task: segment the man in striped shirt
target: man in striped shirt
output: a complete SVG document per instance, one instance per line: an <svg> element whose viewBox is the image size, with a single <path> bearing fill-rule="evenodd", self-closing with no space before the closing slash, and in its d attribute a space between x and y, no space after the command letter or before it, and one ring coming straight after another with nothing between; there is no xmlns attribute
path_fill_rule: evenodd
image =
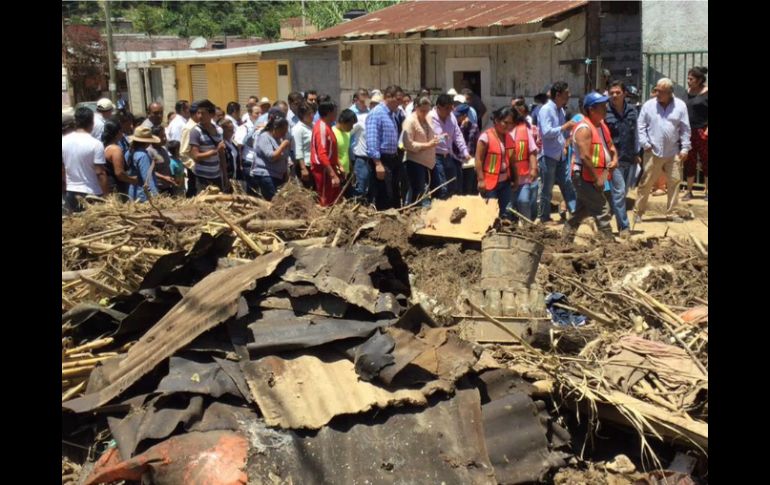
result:
<svg viewBox="0 0 770 485"><path fill-rule="evenodd" d="M223 192L229 185L225 157L225 146L222 136L212 122L216 109L213 103L207 99L198 103L198 114L200 122L190 131L189 140L191 158L195 161L194 171L196 178L196 187L198 193L210 185L218 186Z"/></svg>
<svg viewBox="0 0 770 485"><path fill-rule="evenodd" d="M383 93L384 102L380 104L370 112L366 119L366 140L368 157L374 161L376 178L374 186L374 196L375 204L378 210L401 207L400 186L402 163L398 156L398 107L402 104L403 96L403 90L398 86L388 86Z"/></svg>

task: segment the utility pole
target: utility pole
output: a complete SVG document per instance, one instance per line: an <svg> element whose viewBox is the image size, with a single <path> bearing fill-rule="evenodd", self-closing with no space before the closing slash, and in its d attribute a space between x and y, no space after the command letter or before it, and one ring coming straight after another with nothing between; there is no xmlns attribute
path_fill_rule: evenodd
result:
<svg viewBox="0 0 770 485"><path fill-rule="evenodd" d="M113 48L113 42L109 0L105 0L104 4L105 19L108 53L109 75L109 87L110 97L114 104L117 102L117 85L116 87L117 80L115 70Z"/></svg>
<svg viewBox="0 0 770 485"><path fill-rule="evenodd" d="M303 39L305 35L305 27L306 29L305 20L305 0L303 0L301 1L302 11L302 35Z"/></svg>

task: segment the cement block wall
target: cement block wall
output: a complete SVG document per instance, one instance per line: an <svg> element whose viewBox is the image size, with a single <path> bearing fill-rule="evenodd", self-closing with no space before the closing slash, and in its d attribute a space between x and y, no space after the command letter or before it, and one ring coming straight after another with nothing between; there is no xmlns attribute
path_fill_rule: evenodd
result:
<svg viewBox="0 0 770 485"><path fill-rule="evenodd" d="M290 64L291 84L292 91L303 92L310 89L315 89L320 94L329 94L336 103L340 103L340 75L338 51L336 47L306 47L297 49L263 53L261 59L268 60L288 60Z"/></svg>
<svg viewBox="0 0 770 485"><path fill-rule="evenodd" d="M708 2L662 1L643 1L641 6L642 10L642 48L644 52L659 52L708 50Z"/></svg>

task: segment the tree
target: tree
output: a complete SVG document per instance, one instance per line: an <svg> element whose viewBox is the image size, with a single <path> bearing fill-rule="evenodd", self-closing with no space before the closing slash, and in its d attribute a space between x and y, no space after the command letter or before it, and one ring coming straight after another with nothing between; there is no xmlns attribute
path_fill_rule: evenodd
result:
<svg viewBox="0 0 770 485"><path fill-rule="evenodd" d="M344 20L343 15L350 10L364 10L369 13L391 6L399 2L399 0L358 0L360 1L340 2L306 2L306 16L311 23L321 30L331 27L340 23Z"/></svg>
<svg viewBox="0 0 770 485"><path fill-rule="evenodd" d="M155 54L153 36L164 33L168 27L168 22L171 16L169 11L163 8L150 6L146 4L142 4L127 12L128 17L132 22L135 31L146 33L150 39L150 43L152 56Z"/></svg>
<svg viewBox="0 0 770 485"><path fill-rule="evenodd" d="M72 85L75 100L82 101L94 100L101 96L102 89L105 84L106 74L108 70L108 59L106 43L96 29L82 25L71 25L64 28L63 51L63 62L67 69L69 81Z"/></svg>

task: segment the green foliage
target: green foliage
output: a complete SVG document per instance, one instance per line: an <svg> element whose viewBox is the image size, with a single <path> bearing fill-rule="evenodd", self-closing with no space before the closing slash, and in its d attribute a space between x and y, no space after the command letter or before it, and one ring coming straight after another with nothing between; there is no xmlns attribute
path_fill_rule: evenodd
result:
<svg viewBox="0 0 770 485"><path fill-rule="evenodd" d="M113 17L126 17L132 20L135 31L152 35L178 35L182 37L210 37L222 35L235 36L251 36L277 40L280 35L280 22L285 19L302 15L302 1L275 1L260 0L223 2L205 1L163 1L159 2L137 1L111 1L111 13ZM320 29L324 29L342 22L344 13L350 10L361 9L372 12L394 4L399 0L316 1L306 0L305 5L306 20ZM82 23L83 18L102 19L98 2L64 1L62 5L62 15L73 23Z"/></svg>

